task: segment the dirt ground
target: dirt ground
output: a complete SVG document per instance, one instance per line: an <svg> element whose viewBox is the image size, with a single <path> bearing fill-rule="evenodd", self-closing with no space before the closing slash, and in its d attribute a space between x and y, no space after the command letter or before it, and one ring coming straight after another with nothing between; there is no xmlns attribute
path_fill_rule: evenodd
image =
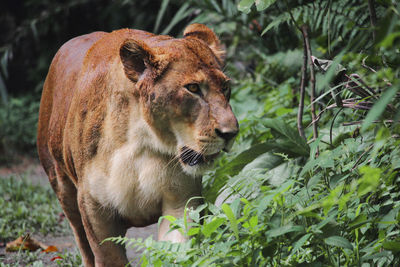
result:
<svg viewBox="0 0 400 267"><path fill-rule="evenodd" d="M0 177L7 177L12 176L16 178L20 178L25 177L34 183L43 186L48 186L48 182L46 174L37 159L25 158L21 158L18 163L7 166L0 167ZM74 253L77 249L73 235L65 236L58 236L46 235L48 236L33 235L34 238L47 245L54 245L63 253L67 251ZM155 224L141 228L130 228L127 233L127 236L133 238L141 238L145 239L152 235L155 239L157 236L157 225ZM4 258L2 263L13 265L16 259L16 252L5 252L5 244L0 244L0 258ZM132 266L136 266L137 261L133 259L136 259L140 258L140 254L131 249L127 248L127 255L129 260L133 260ZM58 254L56 253L48 253L45 258L45 262L46 266L60 266L50 260Z"/></svg>

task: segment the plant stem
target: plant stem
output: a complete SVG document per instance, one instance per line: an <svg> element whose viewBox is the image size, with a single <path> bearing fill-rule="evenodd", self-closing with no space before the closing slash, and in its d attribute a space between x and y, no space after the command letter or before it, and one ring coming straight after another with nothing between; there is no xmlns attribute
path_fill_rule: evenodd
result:
<svg viewBox="0 0 400 267"><path fill-rule="evenodd" d="M302 123L304 108L304 104L305 88L307 72L307 50L304 35L303 38L303 48L304 46L303 59L302 72L300 88L300 96L298 112L297 117L297 126L299 133L300 136L306 140L304 129Z"/></svg>
<svg viewBox="0 0 400 267"><path fill-rule="evenodd" d="M311 109L313 125L313 136L315 141L318 137L318 123L316 115L315 102L314 104L315 94L315 89L316 81L315 76L314 65L312 59L312 54L308 33L308 26L305 24L301 26L301 31L303 35L303 39L304 38L307 51L310 70L311 93ZM320 154L319 153L319 148L317 147L316 155Z"/></svg>
<svg viewBox="0 0 400 267"><path fill-rule="evenodd" d="M303 59L302 72L300 88L300 96L298 112L297 119L297 126L299 133L299 134L302 138L306 140L306 139L302 122L304 110L304 104L305 88L307 72L307 52L306 41L303 33L303 46L304 50L303 55ZM287 0L285 0L285 3L292 22L301 33L303 31L302 30L296 22L291 11L287 2Z"/></svg>

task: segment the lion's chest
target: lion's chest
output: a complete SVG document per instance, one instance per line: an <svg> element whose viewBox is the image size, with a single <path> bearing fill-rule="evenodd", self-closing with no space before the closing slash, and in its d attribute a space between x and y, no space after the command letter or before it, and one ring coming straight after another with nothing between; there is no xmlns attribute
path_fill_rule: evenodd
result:
<svg viewBox="0 0 400 267"><path fill-rule="evenodd" d="M167 162L162 157L158 157L148 152L139 150L135 144L126 144L112 153L108 159L95 160L89 165L85 174L86 185L89 187L90 194L102 205L118 211L118 213L127 219L138 224L145 224L160 215L163 192L166 187L168 187L169 175L166 169ZM103 164L108 167L101 166Z"/></svg>

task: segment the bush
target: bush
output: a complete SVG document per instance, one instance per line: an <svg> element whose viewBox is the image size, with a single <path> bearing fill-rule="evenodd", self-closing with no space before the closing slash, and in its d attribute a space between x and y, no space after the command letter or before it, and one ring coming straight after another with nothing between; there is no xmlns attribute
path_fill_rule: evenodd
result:
<svg viewBox="0 0 400 267"><path fill-rule="evenodd" d="M36 143L36 135L39 106L39 101L33 97L28 95L23 97L9 99L8 105L0 105L0 151L5 152L0 154L2 154L4 158L0 158L0 161L7 161L10 156L12 156L14 150L24 151L33 154Z"/></svg>
<svg viewBox="0 0 400 267"><path fill-rule="evenodd" d="M376 29L370 27L368 4L364 1L287 1L245 1L239 2L239 9L249 13L233 18L229 16L227 1L219 5L214 1L204 1L213 4L210 13L202 12L206 17L221 19L235 29L243 29L239 39L233 33L231 41L236 53L227 53L236 59L235 66L228 64L228 69L243 65L249 75L232 71L232 75L238 80L234 85L231 103L240 121L240 133L232 152L222 157L216 164L215 169L204 176L203 182L206 204L193 211L188 211L190 220L168 216L163 217L171 222L172 227L192 238L184 244L176 244L155 241L150 238L144 241L113 237L114 242L122 242L145 251L141 259L142 266L394 266L400 265L400 164L400 127L398 123L400 116L399 92L400 86L399 54L396 47L400 30L399 5L389 1L375 3ZM301 137L296 129L301 75L301 54L310 55L310 50L320 58L334 59L325 61L313 58L313 68L320 71L316 76L316 97L310 100L313 83L306 74L305 79L311 87L306 92L302 125L311 125L305 128L305 138ZM247 37L242 32L250 33L239 26L251 25L253 18L264 29L267 35ZM300 31L304 24L308 25L309 51L298 48L304 39ZM291 45L282 35L282 27L290 27ZM265 38L273 36L274 44L259 46ZM316 106L314 123L309 111L312 104ZM290 48L292 52L279 53L280 47ZM217 206L213 204L216 199L223 205ZM316 125L317 137L314 132L312 124ZM202 209L207 214L201 217Z"/></svg>

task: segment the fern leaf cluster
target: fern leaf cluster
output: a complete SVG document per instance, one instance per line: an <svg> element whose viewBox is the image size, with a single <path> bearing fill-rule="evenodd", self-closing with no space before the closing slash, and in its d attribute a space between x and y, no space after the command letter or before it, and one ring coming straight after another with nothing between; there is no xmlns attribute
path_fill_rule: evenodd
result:
<svg viewBox="0 0 400 267"><path fill-rule="evenodd" d="M338 47L342 47L345 42L350 49L355 49L368 46L372 39L364 31L371 31L370 18L368 11L368 2L360 0L340 0L334 1L318 0L320 1L306 2L303 1L295 3L291 2L287 5L281 6L276 5L282 12L272 20L264 30L263 35L270 30L279 26L284 23L293 23L292 16L298 26L306 24L310 27L311 33L328 43L328 47L334 49ZM383 17L383 12L380 6L376 6L377 14Z"/></svg>

